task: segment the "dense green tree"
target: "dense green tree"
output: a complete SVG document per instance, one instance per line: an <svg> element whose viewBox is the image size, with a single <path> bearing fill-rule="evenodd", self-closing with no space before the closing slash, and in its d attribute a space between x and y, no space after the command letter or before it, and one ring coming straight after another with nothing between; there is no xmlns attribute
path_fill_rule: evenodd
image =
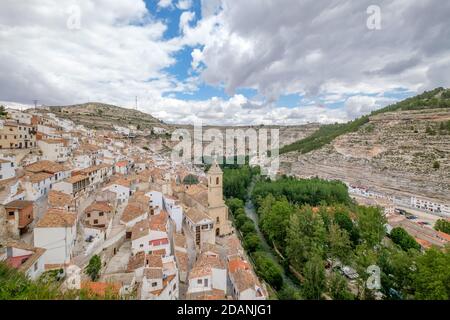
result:
<svg viewBox="0 0 450 320"><path fill-rule="evenodd" d="M258 250L261 249L261 243L259 237L256 233L249 233L244 236L244 248L250 253Z"/></svg>
<svg viewBox="0 0 450 320"><path fill-rule="evenodd" d="M446 233L450 235L450 221L443 219L438 219L440 220L436 221L434 228L435 230L440 231Z"/></svg>
<svg viewBox="0 0 450 320"><path fill-rule="evenodd" d="M384 247L381 251L379 255L377 264L380 268L382 272L381 277L381 284L384 292L389 298L398 299L400 294L403 299L407 299L413 296L414 291L413 282L413 277L416 267L415 261L420 251L410 250L407 252L395 246L391 246L389 247ZM393 295L392 289L394 289L397 294Z"/></svg>
<svg viewBox="0 0 450 320"><path fill-rule="evenodd" d="M256 251L252 256L255 262L257 269L257 274L261 277L275 289L278 290L283 286L283 282L282 271L280 267L275 263L267 253L259 251Z"/></svg>
<svg viewBox="0 0 450 320"><path fill-rule="evenodd" d="M285 283L280 291L279 289L277 296L279 300L302 300L301 293L299 290L297 290L291 286L286 284Z"/></svg>
<svg viewBox="0 0 450 320"><path fill-rule="evenodd" d="M266 180L257 182L252 193L253 200L262 199L271 194L277 199L284 197L290 202L301 205L306 204L313 206L317 206L321 204L334 204L338 203L347 204L351 204L351 199L348 194L347 186L341 182L337 181L329 181L318 179L297 179L290 177L285 177L274 181Z"/></svg>
<svg viewBox="0 0 450 320"><path fill-rule="evenodd" d="M362 241L370 246L379 245L386 233L385 229L386 219L382 214L380 208L370 207L361 207L361 206L357 208L358 222L358 228L360 236Z"/></svg>
<svg viewBox="0 0 450 320"><path fill-rule="evenodd" d="M90 260L85 270L86 274L89 275L92 281L96 281L99 277L100 272L101 268L101 259L98 255L94 255Z"/></svg>
<svg viewBox="0 0 450 320"><path fill-rule="evenodd" d="M417 270L414 274L415 299L434 300L450 300L450 250L448 247L442 251L435 248L429 249L422 255L417 258Z"/></svg>
<svg viewBox="0 0 450 320"><path fill-rule="evenodd" d="M286 254L290 262L297 270L301 270L306 262L315 256L324 256L325 242L326 234L323 222L320 216L313 213L312 208L308 206L304 206L292 214L289 223L287 234Z"/></svg>
<svg viewBox="0 0 450 320"><path fill-rule="evenodd" d="M403 228L399 227L395 227L392 231L391 230L390 237L394 243L400 246L403 250L407 251L410 249L414 249L419 250L420 246L414 238L406 232Z"/></svg>
<svg viewBox="0 0 450 320"><path fill-rule="evenodd" d="M237 228L240 229L245 223L249 223L251 224L254 222L251 219L244 214L240 214L242 215L238 215L235 219L235 223Z"/></svg>
<svg viewBox="0 0 450 320"><path fill-rule="evenodd" d="M352 260L352 251L351 242L348 235L347 231L342 229L336 224L333 223L330 227L327 238L328 238L329 249L329 253L331 257L335 259L339 259L342 263L347 264Z"/></svg>
<svg viewBox="0 0 450 320"><path fill-rule="evenodd" d="M338 224L340 228L346 230L353 244L355 245L358 243L359 239L359 235L358 230L350 217L348 208L342 206L338 206L335 210L334 215L334 222Z"/></svg>
<svg viewBox="0 0 450 320"><path fill-rule="evenodd" d="M275 243L278 247L284 247L285 243L286 233L290 215L295 209L284 197L283 199L273 202L270 208L262 208L260 218L260 225L262 230L268 237L270 241Z"/></svg>
<svg viewBox="0 0 450 320"><path fill-rule="evenodd" d="M313 255L306 263L303 269L303 273L304 279L302 286L302 290L303 296L308 299L320 300L322 295L326 289L326 279L325 272L324 263L321 257L317 255Z"/></svg>
<svg viewBox="0 0 450 320"><path fill-rule="evenodd" d="M256 231L254 222L250 219L248 219L240 228L241 232L245 235L249 234L250 233L255 233Z"/></svg>
<svg viewBox="0 0 450 320"><path fill-rule="evenodd" d="M243 210L244 205L244 201L240 199L235 198L231 198L226 200L226 203L229 209L232 213L233 215L236 213L237 209L241 209Z"/></svg>
<svg viewBox="0 0 450 320"><path fill-rule="evenodd" d="M347 280L341 275L337 273L333 272L330 276L329 283L329 292L331 297L335 300L352 300L355 298L353 294L349 291L347 283Z"/></svg>

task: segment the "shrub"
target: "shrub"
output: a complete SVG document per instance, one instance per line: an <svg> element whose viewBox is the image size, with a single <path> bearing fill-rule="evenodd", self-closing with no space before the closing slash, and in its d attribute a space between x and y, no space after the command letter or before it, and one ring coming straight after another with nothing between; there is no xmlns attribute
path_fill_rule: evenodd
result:
<svg viewBox="0 0 450 320"><path fill-rule="evenodd" d="M254 252L260 249L261 247L260 239L256 233L250 233L244 236L244 248L249 252Z"/></svg>
<svg viewBox="0 0 450 320"><path fill-rule="evenodd" d="M437 160L435 161L434 161L433 165L433 169L439 169L440 168L440 164Z"/></svg>
<svg viewBox="0 0 450 320"><path fill-rule="evenodd" d="M392 229L390 236L393 242L398 245L404 250L407 251L410 249L415 249L419 250L420 246L413 237L408 234L403 228L399 227Z"/></svg>
<svg viewBox="0 0 450 320"><path fill-rule="evenodd" d="M251 220L251 219L244 215L239 215L235 217L235 222L238 229L242 229L240 228L247 222L249 221L247 220Z"/></svg>
<svg viewBox="0 0 450 320"><path fill-rule="evenodd" d="M283 285L282 269L264 252L258 251L253 254L254 261L257 267L257 274L273 287L274 289L279 290Z"/></svg>
<svg viewBox="0 0 450 320"><path fill-rule="evenodd" d="M240 228L241 232L245 235L249 234L250 233L255 233L256 231L255 225L253 221L251 219L247 218L247 220Z"/></svg>

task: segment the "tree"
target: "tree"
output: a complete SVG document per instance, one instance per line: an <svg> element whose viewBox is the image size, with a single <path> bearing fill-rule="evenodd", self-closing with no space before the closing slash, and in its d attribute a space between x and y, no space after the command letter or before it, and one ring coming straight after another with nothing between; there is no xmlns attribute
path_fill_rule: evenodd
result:
<svg viewBox="0 0 450 320"><path fill-rule="evenodd" d="M337 273L333 272L330 278L329 283L329 292L331 296L334 300L352 300L355 298L353 294L349 291L347 284L347 280L341 275Z"/></svg>
<svg viewBox="0 0 450 320"><path fill-rule="evenodd" d="M101 268L101 259L98 255L94 255L90 260L88 265L85 270L86 274L89 275L92 281L96 281L99 277L100 272Z"/></svg>
<svg viewBox="0 0 450 320"><path fill-rule="evenodd" d="M338 225L333 223L330 227L328 235L329 251L332 258L339 259L343 264L348 264L351 259L352 249L350 240L347 231L341 229Z"/></svg>
<svg viewBox="0 0 450 320"><path fill-rule="evenodd" d="M226 200L226 203L229 209L232 213L233 214L235 214L236 210L242 208L243 210L244 206L244 202L240 199L235 198L231 198Z"/></svg>
<svg viewBox="0 0 450 320"><path fill-rule="evenodd" d="M440 231L445 233L450 234L450 221L443 219L438 219L440 220L436 221L434 228L435 230Z"/></svg>
<svg viewBox="0 0 450 320"><path fill-rule="evenodd" d="M3 118L7 115L7 113L4 106L2 105L0 105L0 117Z"/></svg>
<svg viewBox="0 0 450 320"><path fill-rule="evenodd" d="M253 233L250 233L244 236L244 248L249 252L253 252L259 250L261 246L260 240L257 234Z"/></svg>
<svg viewBox="0 0 450 320"><path fill-rule="evenodd" d="M346 230L353 244L355 245L358 243L359 239L359 235L358 231L350 217L349 214L348 208L341 206L335 208L334 217L334 222L338 224L340 228Z"/></svg>
<svg viewBox="0 0 450 320"><path fill-rule="evenodd" d="M448 246L444 251L434 248L429 249L422 255L417 258L417 270L414 275L415 299L432 300L446 300L450 299L450 249Z"/></svg>
<svg viewBox="0 0 450 320"><path fill-rule="evenodd" d="M314 256L324 256L325 244L325 228L322 220L320 216L313 213L311 207L307 206L306 205L292 214L289 223L287 234L286 254L291 264L298 270L302 269L306 261L310 260Z"/></svg>
<svg viewBox="0 0 450 320"><path fill-rule="evenodd" d="M282 289L277 292L277 296L279 300L301 300L301 293L297 290L291 286L284 284L282 288Z"/></svg>
<svg viewBox="0 0 450 320"><path fill-rule="evenodd" d="M257 274L273 287L277 290L281 288L283 284L282 270L270 257L267 253L258 251L253 254L254 261L257 268Z"/></svg>
<svg viewBox="0 0 450 320"><path fill-rule="evenodd" d="M256 231L254 222L250 219L248 217L248 219L240 228L241 232L245 235L249 234L250 233L255 233Z"/></svg>
<svg viewBox="0 0 450 320"><path fill-rule="evenodd" d="M390 236L393 242L401 247L404 251L408 251L410 249L414 249L419 250L420 246L412 236L407 233L404 229L400 227L395 227L391 232Z"/></svg>
<svg viewBox="0 0 450 320"><path fill-rule="evenodd" d="M379 255L377 264L378 264L381 270L381 283L384 293L389 297L396 299L400 298L407 299L413 296L414 292L413 287L413 277L416 267L416 260L420 252L413 250L405 251L395 246L388 247L383 247ZM396 292L392 291L393 288Z"/></svg>
<svg viewBox="0 0 450 320"><path fill-rule="evenodd" d="M287 227L289 221L289 217L291 213L295 210L293 206L285 199L275 201L267 210L263 210L260 219L260 224L263 231L268 237L270 241L275 242L278 246L283 247L285 246L285 242Z"/></svg>
<svg viewBox="0 0 450 320"><path fill-rule="evenodd" d="M245 223L250 221L250 223L252 222L250 218L248 218L244 213L243 215L239 215L236 217L235 218L235 223L237 228L240 229Z"/></svg>
<svg viewBox="0 0 450 320"><path fill-rule="evenodd" d="M304 280L303 285L303 294L307 299L311 299L320 300L322 295L326 288L326 281L324 264L322 259L318 255L314 255L305 265L303 269Z"/></svg>
<svg viewBox="0 0 450 320"><path fill-rule="evenodd" d="M379 244L385 235L385 228L386 220L379 209L374 207L361 207L361 206L357 208L358 220L358 227L361 240L367 244L372 247Z"/></svg>

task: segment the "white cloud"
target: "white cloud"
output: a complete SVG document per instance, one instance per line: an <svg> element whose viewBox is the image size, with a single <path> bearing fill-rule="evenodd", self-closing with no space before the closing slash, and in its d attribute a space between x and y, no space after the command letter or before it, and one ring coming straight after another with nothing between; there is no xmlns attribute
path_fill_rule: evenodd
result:
<svg viewBox="0 0 450 320"><path fill-rule="evenodd" d="M296 124L315 121L328 122L342 121L356 117L391 102L383 97L384 92L405 88L413 92L437 86L450 86L450 45L450 23L446 13L450 11L450 2L441 2L438 7L431 1L424 2L379 0L382 11L382 31L371 31L366 28L366 8L372 1L362 0L357 2L348 0L301 1L283 0L270 1L248 0L237 3L233 0L201 0L202 19L190 26L195 17L190 0L158 0L158 8L177 8L183 11L179 20L180 36L168 40L163 37L167 29L166 21L157 20L158 13L148 13L143 0L64 0L28 1L2 0L0 4L0 20L2 24L0 35L0 99L29 104L35 99L45 104L70 104L89 101L97 101L128 106L134 105L134 97L138 95L140 108L170 122L188 123L201 118L212 124ZM201 101L177 99L176 93L193 94L201 82L214 86L225 87L231 98L212 98ZM176 63L175 54L187 46L191 52L193 77L181 80L166 70ZM294 108L278 107L274 102L280 94L303 94L302 104ZM81 30L67 29L68 8L79 3ZM250 100L234 92L240 88L253 88L258 94ZM328 104L342 103L345 107L332 109L320 106L318 102Z"/></svg>
<svg viewBox="0 0 450 320"><path fill-rule="evenodd" d="M178 9L183 10L187 10L191 8L192 4L192 0L179 0L176 6L177 6Z"/></svg>
<svg viewBox="0 0 450 320"><path fill-rule="evenodd" d="M197 48L191 52L192 60L191 66L193 70L197 70L198 69L201 62L203 58L203 56L202 51Z"/></svg>
<svg viewBox="0 0 450 320"><path fill-rule="evenodd" d="M185 11L180 15L179 27L180 31L184 33L185 30L189 27L189 23L195 18L195 12Z"/></svg>
<svg viewBox="0 0 450 320"><path fill-rule="evenodd" d="M159 0L158 5L158 7L165 8L173 7L172 6L172 0Z"/></svg>
<svg viewBox="0 0 450 320"><path fill-rule="evenodd" d="M446 2L437 7L433 1L422 2L378 0L382 15L382 29L378 31L369 30L366 25L367 16L366 9L372 2L368 0L355 2L350 0L300 1L283 0L273 1L247 0L237 5L231 0L222 0L220 5L215 4L214 9L208 8L208 15L186 34L185 41L192 43L194 38L204 46L202 53L205 66L201 76L208 83L213 85L224 84L228 93L233 94L237 88L248 87L255 88L269 100L274 100L281 94L300 92L313 96L334 93L345 87L351 94L363 94L385 92L400 87L415 91L431 88L437 84L429 77L436 76L430 70L439 70L438 66L443 65L450 54L450 45L442 39L450 39L450 21L443 12L450 12L450 3ZM440 75L440 86L450 86L450 77ZM218 6L223 8L217 13ZM370 89L365 91L359 88Z"/></svg>
<svg viewBox="0 0 450 320"><path fill-rule="evenodd" d="M74 103L88 101L100 101L127 105L134 96L159 95L167 91L183 91L183 85L162 70L176 62L172 55L181 48L164 40L162 36L167 27L162 23L151 19L143 2L131 0L99 1L80 1L81 25L79 30L67 29L66 22L69 16L65 9L74 4L72 0L32 2L25 6L17 5L16 1L2 1L0 5L0 20L6 22L0 34L0 42L5 45L0 52L0 99L28 103L36 98L45 104Z"/></svg>

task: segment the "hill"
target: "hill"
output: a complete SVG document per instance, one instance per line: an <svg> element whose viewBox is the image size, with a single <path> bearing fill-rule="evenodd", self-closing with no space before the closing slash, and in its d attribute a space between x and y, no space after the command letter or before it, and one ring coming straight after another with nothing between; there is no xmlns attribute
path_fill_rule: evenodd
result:
<svg viewBox="0 0 450 320"><path fill-rule="evenodd" d="M281 159L282 172L305 177L316 176L329 179L339 179L354 184L371 188L387 194L411 196L424 196L446 202L450 201L449 191L450 187L450 91L439 88L434 90L387 107L362 118L342 125L324 126L310 136L286 147Z"/></svg>
<svg viewBox="0 0 450 320"><path fill-rule="evenodd" d="M154 126L167 127L162 121L146 113L132 109L125 108L113 105L98 103L87 103L83 104L66 106L51 106L47 108L58 117L69 119L78 124L81 124L87 127L97 129L111 129L112 125L124 126L128 126L130 125L138 127L141 129L149 129Z"/></svg>
<svg viewBox="0 0 450 320"><path fill-rule="evenodd" d="M333 124L321 126L319 130L307 137L285 146L280 150L280 154L286 153L294 151L298 151L304 154L314 150L316 150L331 142L338 137L345 134L358 131L358 129L369 122L370 115L372 116L389 112L415 110L424 110L438 108L450 108L450 89L437 88L431 91L427 91L420 95L406 99L397 103L375 111L370 114L343 124Z"/></svg>

